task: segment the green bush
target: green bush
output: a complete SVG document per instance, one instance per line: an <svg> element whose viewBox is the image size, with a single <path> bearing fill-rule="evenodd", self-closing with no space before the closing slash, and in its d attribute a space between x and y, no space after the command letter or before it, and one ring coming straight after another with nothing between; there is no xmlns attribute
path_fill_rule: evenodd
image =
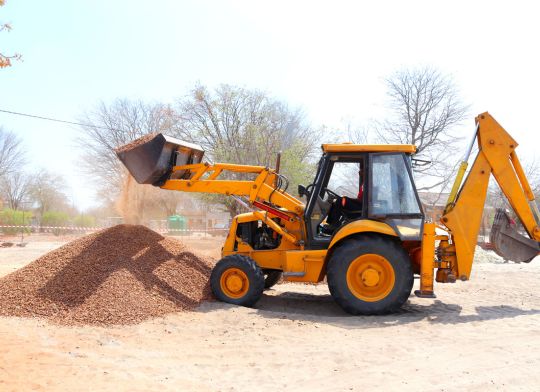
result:
<svg viewBox="0 0 540 392"><path fill-rule="evenodd" d="M94 217L90 215L79 215L74 218L73 222L75 226L80 227L95 227L95 223L96 223L95 217Z"/></svg>
<svg viewBox="0 0 540 392"><path fill-rule="evenodd" d="M54 211L47 211L42 214L41 220L41 226L68 226L70 223L70 219L68 214L64 212ZM52 233L56 235L65 234L71 230L65 229L52 229Z"/></svg>
<svg viewBox="0 0 540 392"><path fill-rule="evenodd" d="M23 225L30 225L32 217L32 213L28 211L21 211L9 209L5 209L0 212L0 226L7 225L13 226L14 225L18 226ZM31 232L29 228L21 229L23 228L1 228L1 231L3 234L12 235L20 233L24 230L27 233Z"/></svg>

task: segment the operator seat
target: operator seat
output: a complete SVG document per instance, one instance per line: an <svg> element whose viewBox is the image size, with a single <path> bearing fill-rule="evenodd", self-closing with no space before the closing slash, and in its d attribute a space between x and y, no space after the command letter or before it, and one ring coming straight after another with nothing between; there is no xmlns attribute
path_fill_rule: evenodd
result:
<svg viewBox="0 0 540 392"><path fill-rule="evenodd" d="M354 198L343 196L340 198L335 200L332 204L326 219L326 223L322 228L322 234L331 235L344 224L350 221L361 218L363 213L363 203L362 198Z"/></svg>

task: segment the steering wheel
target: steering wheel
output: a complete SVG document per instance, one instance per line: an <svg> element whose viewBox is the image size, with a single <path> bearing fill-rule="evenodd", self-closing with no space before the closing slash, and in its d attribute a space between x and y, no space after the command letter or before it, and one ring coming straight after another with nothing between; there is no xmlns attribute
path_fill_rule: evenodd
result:
<svg viewBox="0 0 540 392"><path fill-rule="evenodd" d="M305 189L305 190L307 194L308 198L310 197L313 189L315 185L315 183L311 183L313 184L309 184Z"/></svg>
<svg viewBox="0 0 540 392"><path fill-rule="evenodd" d="M332 197L335 201L335 199L339 199L342 197L336 193L328 188L325 188L324 190L328 195L332 196Z"/></svg>

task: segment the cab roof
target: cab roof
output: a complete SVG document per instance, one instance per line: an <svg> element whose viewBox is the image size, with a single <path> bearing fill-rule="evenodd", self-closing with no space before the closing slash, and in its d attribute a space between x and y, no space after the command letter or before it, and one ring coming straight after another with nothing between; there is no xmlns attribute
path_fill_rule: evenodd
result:
<svg viewBox="0 0 540 392"><path fill-rule="evenodd" d="M399 144L395 145L389 144L362 144L342 143L337 144L322 144L322 150L326 153L354 152L401 152L405 153L412 154L416 152L416 146L408 144Z"/></svg>

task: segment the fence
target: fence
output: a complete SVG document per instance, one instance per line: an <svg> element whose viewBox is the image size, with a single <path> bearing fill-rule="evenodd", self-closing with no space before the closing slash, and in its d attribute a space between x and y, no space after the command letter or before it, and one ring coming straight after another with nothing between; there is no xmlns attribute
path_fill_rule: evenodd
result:
<svg viewBox="0 0 540 392"><path fill-rule="evenodd" d="M75 226L50 226L28 225L0 225L0 236L43 236L52 235L56 236L63 235L84 235L104 229L112 226L81 227ZM163 235L190 237L207 237L226 236L229 229L219 228L175 229L149 227L153 230Z"/></svg>

